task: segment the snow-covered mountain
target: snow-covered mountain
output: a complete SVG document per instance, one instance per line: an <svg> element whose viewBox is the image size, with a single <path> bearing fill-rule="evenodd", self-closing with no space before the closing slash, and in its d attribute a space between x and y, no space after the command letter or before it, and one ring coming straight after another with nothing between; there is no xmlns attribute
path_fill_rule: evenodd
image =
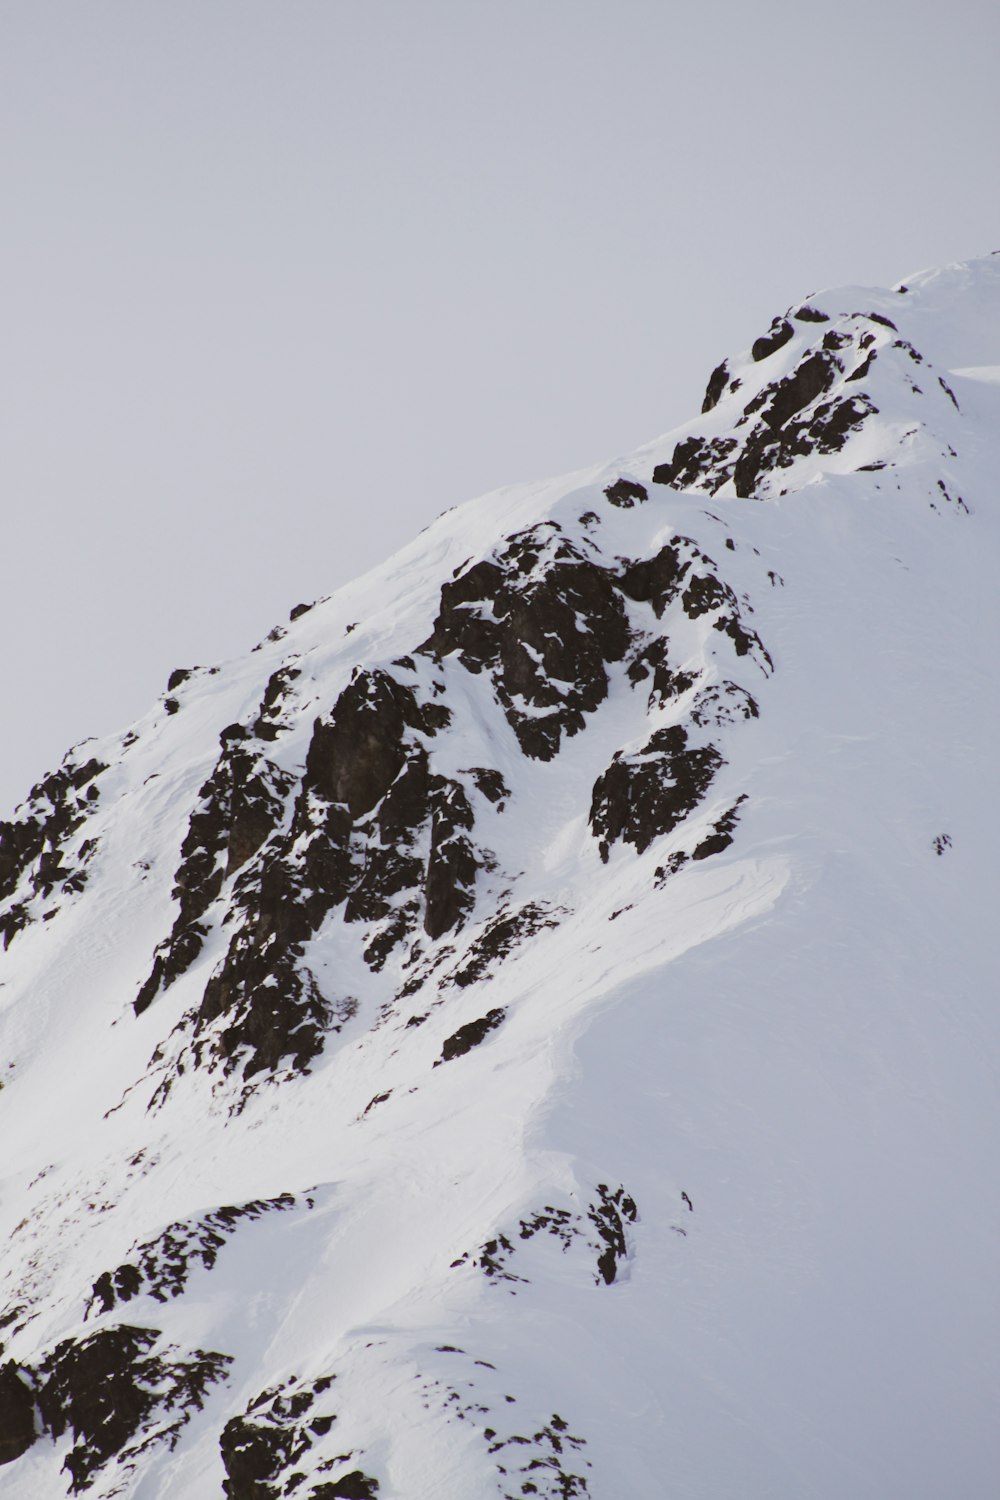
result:
<svg viewBox="0 0 1000 1500"><path fill-rule="evenodd" d="M77 745L0 828L2 1238L0 1486L14 1500L79 1493L170 1500L479 1500L587 1496L594 1500L987 1497L998 1473L997 967L995 957L1000 255L917 276L890 291L856 287L813 295L713 372L697 419L608 467L499 491L446 514L384 567L292 617L240 661L176 671L150 713L122 736Z"/></svg>

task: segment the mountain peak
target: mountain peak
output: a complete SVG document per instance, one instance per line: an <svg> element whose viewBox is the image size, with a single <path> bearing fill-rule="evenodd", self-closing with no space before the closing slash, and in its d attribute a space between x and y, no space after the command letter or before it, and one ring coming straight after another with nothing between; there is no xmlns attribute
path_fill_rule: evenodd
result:
<svg viewBox="0 0 1000 1500"><path fill-rule="evenodd" d="M993 1427L984 1410L995 1345L976 1310L993 1255L983 1226L999 1204L979 1156L984 1121L995 1121L985 890L993 866L988 678L997 647L991 548L1000 358L1000 259L988 258L908 278L892 291L853 288L812 294L714 369L695 419L615 463L495 493L445 514L401 553L331 598L301 606L242 660L174 671L153 709L126 733L75 747L0 828L3 1220L9 1240L0 1313L0 1458L11 1493L210 1497L503 1497L811 1493L974 1490ZM943 1453L926 1414L955 1411L974 1437Z"/></svg>

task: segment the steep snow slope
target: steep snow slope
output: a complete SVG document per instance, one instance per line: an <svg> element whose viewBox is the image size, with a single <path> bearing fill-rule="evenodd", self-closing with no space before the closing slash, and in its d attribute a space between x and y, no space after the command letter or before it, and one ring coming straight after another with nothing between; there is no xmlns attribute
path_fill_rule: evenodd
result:
<svg viewBox="0 0 1000 1500"><path fill-rule="evenodd" d="M164 1497L477 1497L987 1496L996 1472L998 1186L989 1151L997 1130L994 783L1000 256L914 277L905 288L818 293L712 376L700 418L608 467L491 495L447 514L381 569L294 617L240 662L175 673L164 699L125 736L78 746L0 830L3 1283L0 1446L5 1494Z"/></svg>

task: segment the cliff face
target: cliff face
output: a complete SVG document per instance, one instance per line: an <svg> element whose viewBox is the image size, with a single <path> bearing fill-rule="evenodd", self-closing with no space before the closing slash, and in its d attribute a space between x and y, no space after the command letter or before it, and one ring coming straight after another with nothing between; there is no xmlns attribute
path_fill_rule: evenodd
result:
<svg viewBox="0 0 1000 1500"><path fill-rule="evenodd" d="M987 897L993 869L996 476L1000 449L1000 257L918 276L906 288L818 293L712 373L699 418L607 468L492 494L446 515L382 569L292 617L242 661L174 672L162 700L124 736L77 746L0 828L0 1021L4 1033L0 1460L11 1496L450 1497L905 1493L977 1492L993 1440L987 1402L998 1331L982 1318L999 1197L982 1143L996 1119Z"/></svg>

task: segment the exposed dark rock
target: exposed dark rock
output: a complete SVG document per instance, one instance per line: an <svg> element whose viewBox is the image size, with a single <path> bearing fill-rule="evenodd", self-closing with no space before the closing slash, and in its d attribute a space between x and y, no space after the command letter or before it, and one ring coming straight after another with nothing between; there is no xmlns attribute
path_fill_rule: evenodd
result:
<svg viewBox="0 0 1000 1500"><path fill-rule="evenodd" d="M426 728L413 693L385 672L377 670L359 670L339 697L331 722L317 720L307 756L305 777L309 788L330 803L344 805L354 820L371 811L388 790L405 763L404 730Z"/></svg>
<svg viewBox="0 0 1000 1500"><path fill-rule="evenodd" d="M101 1275L94 1284L87 1315L99 1304L98 1312L105 1313L139 1295L147 1295L161 1302L180 1295L186 1284L194 1262L210 1271L227 1240L242 1224L253 1221L268 1213L286 1211L297 1206L294 1196L286 1193L270 1200L254 1200L237 1206L223 1206L199 1218L173 1223L154 1239L138 1245L130 1252L132 1259Z"/></svg>
<svg viewBox="0 0 1000 1500"><path fill-rule="evenodd" d="M681 557L682 538L674 537L670 543L664 546L652 557L626 564L618 581L624 593L634 601L649 603L659 619L678 593L682 581L691 564L690 559Z"/></svg>
<svg viewBox="0 0 1000 1500"><path fill-rule="evenodd" d="M695 574L690 577L682 597L682 603L686 614L693 619L728 605L733 611L738 612L738 604L732 590L714 575Z"/></svg>
<svg viewBox="0 0 1000 1500"><path fill-rule="evenodd" d="M678 725L656 730L640 751L628 755L617 751L610 766L594 784L590 813L590 826L599 843L601 856L606 862L611 844L619 840L629 843L641 854L655 839L673 830L702 800L724 759L713 746L690 747L686 730Z"/></svg>
<svg viewBox="0 0 1000 1500"><path fill-rule="evenodd" d="M231 1359L226 1355L195 1350L177 1359L178 1350L153 1352L161 1336L157 1330L118 1325L100 1330L86 1339L60 1342L35 1373L37 1401L44 1430L57 1440L69 1429L75 1442L64 1460L74 1494L86 1489L99 1469L113 1457L127 1470L136 1456L154 1442L166 1442L171 1449L193 1413L203 1407L209 1385L224 1378Z"/></svg>
<svg viewBox="0 0 1000 1500"><path fill-rule="evenodd" d="M293 779L248 746L241 726L230 726L221 734L222 750L213 772L201 788L182 846L173 893L180 906L171 934L157 949L151 972L133 1004L137 1015L146 1009L160 990L166 988L195 961L201 950L206 930L199 920L221 892L224 882L250 860L282 820Z"/></svg>
<svg viewBox="0 0 1000 1500"><path fill-rule="evenodd" d="M815 352L807 356L787 377L763 388L746 407L745 412L748 416L760 410L762 419L772 429L779 429L792 417L809 405L830 388L841 368L832 357L821 352Z"/></svg>
<svg viewBox="0 0 1000 1500"><path fill-rule="evenodd" d="M830 321L828 315L807 304L799 308L794 315L798 319L802 321L821 323Z"/></svg>
<svg viewBox="0 0 1000 1500"><path fill-rule="evenodd" d="M654 879L655 886L659 888L673 875L677 873L688 861L689 857L684 851L675 851L668 857L663 866L658 867L655 872Z"/></svg>
<svg viewBox="0 0 1000 1500"><path fill-rule="evenodd" d="M701 691L691 712L691 722L700 727L714 727L734 724L752 718L759 718L759 708L756 701L749 692L733 682L726 681Z"/></svg>
<svg viewBox="0 0 1000 1500"><path fill-rule="evenodd" d="M665 637L656 637L636 655L630 663L627 672L628 678L633 685L652 679L647 706L651 708L660 706L668 700L678 697L694 685L697 679L694 674L674 669L669 664L669 643Z"/></svg>
<svg viewBox="0 0 1000 1500"><path fill-rule="evenodd" d="M724 359L713 371L709 379L702 407L702 414L708 413L716 407L725 389L729 376L729 372L727 363Z"/></svg>
<svg viewBox="0 0 1000 1500"><path fill-rule="evenodd" d="M612 1284L616 1278L619 1264L627 1255L625 1222L636 1222L637 1210L634 1200L621 1186L612 1192L605 1184L598 1184L598 1200L588 1208L588 1217L596 1229L601 1245L597 1263L599 1275L606 1284Z"/></svg>
<svg viewBox="0 0 1000 1500"><path fill-rule="evenodd" d="M314 603L299 603L290 610L289 617L289 621L293 622L314 608Z"/></svg>
<svg viewBox="0 0 1000 1500"><path fill-rule="evenodd" d="M359 1470L353 1470L336 1482L325 1481L312 1489L309 1500L376 1500L379 1489L378 1481Z"/></svg>
<svg viewBox="0 0 1000 1500"><path fill-rule="evenodd" d="M10 1360L0 1367L0 1465L14 1461L31 1447L36 1437L35 1401L30 1374Z"/></svg>
<svg viewBox="0 0 1000 1500"><path fill-rule="evenodd" d="M635 481L620 477L617 481L605 488L604 493L610 503L621 508L632 508L634 504L643 502L648 499L648 492L643 485Z"/></svg>
<svg viewBox="0 0 1000 1500"><path fill-rule="evenodd" d="M267 684L252 732L261 740L274 741L284 726L281 715L290 686L301 674L299 669L287 664L273 673Z"/></svg>
<svg viewBox="0 0 1000 1500"><path fill-rule="evenodd" d="M168 694L172 692L190 678L192 674L192 669L179 668L173 670L169 676L167 684L167 690Z"/></svg>
<svg viewBox="0 0 1000 1500"><path fill-rule="evenodd" d="M0 821L0 929L6 946L31 919L28 904L32 896L48 897L55 891L66 893L81 891L86 879L85 867L96 848L96 840L83 841L74 856L70 855L69 843L95 808L100 794L96 780L108 767L94 758L79 764L68 757L62 766L36 785L11 821ZM21 901L12 901L19 889L22 893Z"/></svg>
<svg viewBox="0 0 1000 1500"><path fill-rule="evenodd" d="M776 317L769 332L756 340L752 346L751 353L752 358L755 362L759 362L768 357L789 342L794 337L794 327L785 319Z"/></svg>
<svg viewBox="0 0 1000 1500"><path fill-rule="evenodd" d="M461 1027L443 1042L441 1056L434 1066L466 1054L481 1043L490 1033L501 1025L506 1015L506 1008L493 1008L487 1015Z"/></svg>
<svg viewBox="0 0 1000 1500"><path fill-rule="evenodd" d="M607 663L621 660L629 641L628 623L610 572L583 555L551 522L510 537L495 561L482 561L467 567L441 589L441 606L432 634L420 651L438 658L455 653L470 672L489 670L500 702L525 754L548 761L557 753L563 735L572 735L584 727L584 714L597 708L607 695Z"/></svg>
<svg viewBox="0 0 1000 1500"><path fill-rule="evenodd" d="M502 1453L506 1462L497 1466L502 1485L502 1500L522 1500L527 1494L543 1500L586 1500L590 1493L587 1477L568 1465L581 1463L581 1450L586 1447L585 1439L570 1434L567 1422L554 1412L550 1418L529 1436L515 1433L500 1437L492 1428L483 1434L489 1438L489 1454ZM513 1474L507 1469L515 1463L515 1454L518 1461ZM582 1460L586 1468L591 1467L589 1460Z"/></svg>
<svg viewBox="0 0 1000 1500"><path fill-rule="evenodd" d="M875 349L871 349L862 364L855 369L851 374L846 377L845 383L849 382L862 380L869 372L876 357Z"/></svg>
<svg viewBox="0 0 1000 1500"><path fill-rule="evenodd" d="M491 802L498 805L502 812L505 801L511 796L511 791L500 772L494 769L479 767L470 767L466 773L472 777L478 790Z"/></svg>
<svg viewBox="0 0 1000 1500"><path fill-rule="evenodd" d="M171 696L167 696L163 702L163 706L168 715L174 715L179 711L180 707L179 700Z"/></svg>
<svg viewBox="0 0 1000 1500"><path fill-rule="evenodd" d="M655 466L652 477L653 482L667 485L679 490L690 489L705 481L713 494L727 479L724 462L738 446L737 439L725 437L706 438L694 436L683 440L676 445L670 462Z"/></svg>
<svg viewBox="0 0 1000 1500"><path fill-rule="evenodd" d="M472 843L473 811L462 782L430 774L425 741L448 721L444 704L420 704L412 690L381 669L359 670L340 696L329 719L316 719L293 815L284 818L288 795L272 809L287 823L245 858L234 883L235 911L242 919L223 960L208 980L200 1005L185 1020L194 1033L193 1059L229 1073L238 1067L245 1081L283 1067L303 1072L321 1051L326 1033L338 1030L357 1008L350 996L331 1001L302 961L305 946L331 910L342 905L345 921L380 924L367 940L364 958L376 970L420 922L433 939L462 924L473 907L477 871L484 860ZM197 860L182 889L197 888L196 875L203 878L199 905L219 890L228 868L222 866L221 843L240 828L229 823L221 798L214 797L210 827L197 829L185 854ZM188 903L139 1000L147 1002L174 956L180 933L204 930L182 923L194 908ZM482 768L478 783L494 792L507 792L501 777ZM253 755L247 742L228 741L223 759ZM249 833L255 839L267 831L263 824Z"/></svg>
<svg viewBox="0 0 1000 1500"><path fill-rule="evenodd" d="M465 987L484 978L521 942L547 928L558 926L558 919L552 909L540 903L533 902L511 911L502 911L490 921L471 946L460 965L450 977L455 984Z"/></svg>
<svg viewBox="0 0 1000 1500"><path fill-rule="evenodd" d="M876 408L865 395L834 399L820 405L810 418L798 423L790 422L778 432L771 431L762 423L751 435L733 471L734 488L740 498L751 498L762 479L779 468L789 466L796 458L816 453L832 453L842 449L849 437Z"/></svg>
<svg viewBox="0 0 1000 1500"><path fill-rule="evenodd" d="M903 349L915 363L923 364L923 357L908 340L898 340L894 342L893 347Z"/></svg>
<svg viewBox="0 0 1000 1500"><path fill-rule="evenodd" d="M712 832L703 839L694 849L691 856L692 860L702 860L723 851L733 843L733 832L739 819L739 809L747 799L744 793L714 825Z"/></svg>
<svg viewBox="0 0 1000 1500"><path fill-rule="evenodd" d="M467 1252L451 1263L453 1269L471 1263L493 1281L526 1284L527 1278L510 1270L509 1263L518 1249L517 1241L526 1242L541 1234L555 1238L564 1253L580 1242L585 1243L594 1258L596 1283L612 1284L616 1279L618 1266L628 1253L625 1225L636 1221L637 1211L635 1201L621 1185L612 1192L605 1184L598 1184L596 1200L589 1203L585 1215L573 1210L548 1204L542 1210L519 1222L516 1231L498 1233L473 1252Z"/></svg>
<svg viewBox="0 0 1000 1500"><path fill-rule="evenodd" d="M228 1500L275 1500L295 1488L290 1473L294 1466L332 1426L336 1418L331 1414L314 1415L315 1401L333 1384L333 1377L324 1377L310 1384L294 1381L262 1393L251 1404L245 1413L227 1422L220 1435L220 1450L226 1474L222 1491ZM309 1492L313 1497L319 1492L314 1488Z"/></svg>
<svg viewBox="0 0 1000 1500"><path fill-rule="evenodd" d="M431 843L426 875L424 928L430 938L435 939L460 925L473 906L475 882L478 864L472 844L462 831L473 828L473 814L462 786L457 782L436 776L431 783Z"/></svg>
<svg viewBox="0 0 1000 1500"><path fill-rule="evenodd" d="M467 1252L451 1263L451 1268L456 1268L471 1262L489 1278L504 1281L526 1283L526 1278L516 1275L507 1269L507 1261L514 1253L515 1247L505 1234L499 1233L493 1238L485 1242L475 1253Z"/></svg>
<svg viewBox="0 0 1000 1500"><path fill-rule="evenodd" d="M890 329L895 332L898 332L896 325L887 317L878 313L871 312L866 315L870 320L878 323Z"/></svg>

